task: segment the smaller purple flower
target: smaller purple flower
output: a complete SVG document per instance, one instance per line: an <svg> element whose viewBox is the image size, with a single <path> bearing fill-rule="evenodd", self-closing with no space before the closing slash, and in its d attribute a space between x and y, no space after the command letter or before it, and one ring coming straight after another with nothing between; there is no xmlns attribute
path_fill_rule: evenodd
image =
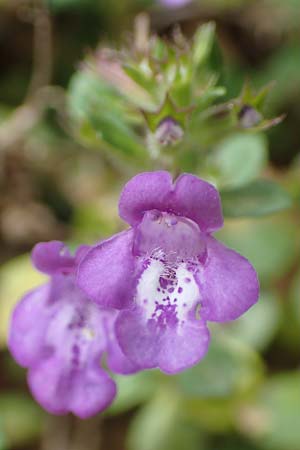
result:
<svg viewBox="0 0 300 450"><path fill-rule="evenodd" d="M209 343L209 333L205 321L223 322L236 319L258 300L259 287L255 270L245 258L217 241L210 234L224 226L219 193L212 185L190 174L182 174L174 183L168 172L159 171L138 174L126 184L121 195L119 206L120 216L130 224L131 228L92 248L83 259L78 270L78 283L88 296L100 305L121 309L116 324L116 332L121 349L127 357L141 368L159 368L164 372L172 374L196 364L206 354Z"/></svg>
<svg viewBox="0 0 300 450"><path fill-rule="evenodd" d="M116 394L116 384L100 366L102 354L107 353L108 368L117 373L133 373L136 367L124 357L115 338L114 330L117 312L101 309L83 294L74 283L76 269L81 258L87 251L88 247L80 247L73 258L63 243L56 241L48 242L35 245L32 254L32 259L36 268L50 276L48 283L29 292L16 307L11 322L9 338L9 348L16 361L22 366L28 369L28 382L33 396L49 412L55 414L64 414L71 412L82 418L86 418L99 412L110 405Z"/></svg>

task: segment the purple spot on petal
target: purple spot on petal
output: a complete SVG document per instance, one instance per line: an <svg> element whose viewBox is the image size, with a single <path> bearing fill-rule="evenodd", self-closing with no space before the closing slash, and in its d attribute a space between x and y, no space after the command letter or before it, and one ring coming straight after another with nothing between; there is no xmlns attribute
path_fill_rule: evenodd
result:
<svg viewBox="0 0 300 450"><path fill-rule="evenodd" d="M169 281L167 279L160 277L159 279L159 283L162 289L166 289L168 287Z"/></svg>
<svg viewBox="0 0 300 450"><path fill-rule="evenodd" d="M183 292L183 288L181 287L178 288L178 293L182 293Z"/></svg>
<svg viewBox="0 0 300 450"><path fill-rule="evenodd" d="M79 355L80 351L80 349L78 345L76 344L75 343L72 347L72 351L74 355Z"/></svg>
<svg viewBox="0 0 300 450"><path fill-rule="evenodd" d="M190 283L191 281L191 279L187 277L183 280L187 283Z"/></svg>

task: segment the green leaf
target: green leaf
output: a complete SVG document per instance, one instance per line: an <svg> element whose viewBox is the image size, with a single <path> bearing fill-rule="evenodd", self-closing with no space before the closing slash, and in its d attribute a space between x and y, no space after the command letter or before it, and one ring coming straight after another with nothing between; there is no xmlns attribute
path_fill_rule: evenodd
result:
<svg viewBox="0 0 300 450"><path fill-rule="evenodd" d="M193 52L193 62L195 66L199 66L201 64L206 60L210 53L213 45L215 34L215 25L213 22L209 22L209 23L202 25L197 31L194 37Z"/></svg>
<svg viewBox="0 0 300 450"><path fill-rule="evenodd" d="M143 155L146 156L146 151L145 149L138 140L131 128L124 122L120 120L118 116L116 116L114 112L109 112L108 110L103 114L97 113L97 115L90 115L90 122L96 131L100 142L102 140L114 148L117 152L126 156L139 158ZM106 107L104 105L99 105L99 110ZM101 110L105 112L105 109Z"/></svg>
<svg viewBox="0 0 300 450"><path fill-rule="evenodd" d="M219 332L213 335L211 344L207 356L197 365L174 377L182 393L189 397L200 397L201 399L216 398L225 398L248 391L261 377L263 366L258 354L257 354L244 344L236 339L230 337L224 333Z"/></svg>
<svg viewBox="0 0 300 450"><path fill-rule="evenodd" d="M291 268L297 257L297 248L295 244L298 240L298 231L296 223L288 217L278 215L278 216L257 220L249 219L226 221L225 226L221 231L217 233L218 238L224 242L228 247L232 248L248 258L258 272L260 283L264 284L268 284L283 277Z"/></svg>
<svg viewBox="0 0 300 450"><path fill-rule="evenodd" d="M158 392L151 402L141 409L132 421L128 437L128 450L202 450L201 439L199 431L195 428L184 423L180 418L180 400L174 392L165 389Z"/></svg>
<svg viewBox="0 0 300 450"><path fill-rule="evenodd" d="M42 424L43 415L44 415L42 411L30 396L20 393L6 392L1 394L0 399L0 421L8 448L20 445L24 446L25 444L30 442L40 433Z"/></svg>
<svg viewBox="0 0 300 450"><path fill-rule="evenodd" d="M131 158L138 159L145 159L146 152L140 140L139 136L135 133L131 117L128 111L128 105L120 95L116 91L93 72L85 70L77 73L73 76L69 88L69 100L68 107L75 126L74 127L84 142L90 142L93 147L97 146L100 147L104 143L109 145L110 149L120 155Z"/></svg>
<svg viewBox="0 0 300 450"><path fill-rule="evenodd" d="M219 174L218 179L218 185L224 187L235 188L247 184L255 179L266 165L267 161L267 142L264 136L259 134L237 133L227 138L218 145L211 158L211 163L215 171Z"/></svg>
<svg viewBox="0 0 300 450"><path fill-rule="evenodd" d="M288 193L283 190L277 183L267 180L258 180L239 188L221 191L221 195L224 217L258 217L268 215L288 208L292 206L292 200Z"/></svg>
<svg viewBox="0 0 300 450"><path fill-rule="evenodd" d="M137 66L130 65L126 63L123 67L125 72L133 81L139 85L149 94L149 98L152 98L152 103L148 104L150 109L156 106L159 106L160 101L163 99L161 91L158 86L156 81L152 74L146 74ZM144 105L139 105L142 106Z"/></svg>
<svg viewBox="0 0 300 450"><path fill-rule="evenodd" d="M7 441L5 437L5 435L3 431L2 432L1 423L0 426L0 450L8 450Z"/></svg>
<svg viewBox="0 0 300 450"><path fill-rule="evenodd" d="M293 279L289 289L288 298L288 302L285 303L284 313L281 330L281 336L280 334L281 342L286 347L292 356L293 353L297 359L299 352L300 330L300 271L298 270ZM299 244L298 246L298 255L299 253ZM300 243L300 239L296 241Z"/></svg>
<svg viewBox="0 0 300 450"><path fill-rule="evenodd" d="M247 407L244 408L243 413L239 416L241 421L241 426L247 434L264 448L268 450L295 450L299 448L300 436L300 416L299 412L300 396L299 371L277 375L268 380L259 392L255 402ZM252 420L256 417L259 420Z"/></svg>
<svg viewBox="0 0 300 450"><path fill-rule="evenodd" d="M128 376L114 376L118 387L118 394L111 407L107 410L107 414L112 415L119 414L135 407L151 398L157 389L157 380L155 372L141 372L136 374Z"/></svg>
<svg viewBox="0 0 300 450"><path fill-rule="evenodd" d="M271 292L262 291L258 302L244 315L237 320L224 325L225 330L232 336L257 350L264 350L270 343L280 325L281 311L279 299Z"/></svg>

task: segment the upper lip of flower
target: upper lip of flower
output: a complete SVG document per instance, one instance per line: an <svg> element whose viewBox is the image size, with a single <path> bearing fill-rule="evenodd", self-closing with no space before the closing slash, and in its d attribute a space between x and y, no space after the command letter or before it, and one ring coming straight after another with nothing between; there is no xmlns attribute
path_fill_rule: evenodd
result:
<svg viewBox="0 0 300 450"><path fill-rule="evenodd" d="M120 196L119 209L120 217L133 226L139 225L146 211L155 210L170 213L193 220L199 227L202 232L209 233L216 231L223 226L223 220L220 196L214 186L191 174L183 174L178 177L174 183L169 173L165 171L158 171L154 172L146 172L139 174L131 179L125 186Z"/></svg>

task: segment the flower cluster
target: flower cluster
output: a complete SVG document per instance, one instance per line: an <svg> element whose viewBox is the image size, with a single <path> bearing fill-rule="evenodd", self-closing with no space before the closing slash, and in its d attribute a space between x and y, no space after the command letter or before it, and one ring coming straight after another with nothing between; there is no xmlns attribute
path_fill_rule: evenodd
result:
<svg viewBox="0 0 300 450"><path fill-rule="evenodd" d="M27 294L16 308L12 320L9 344L12 353L20 365L29 368L29 385L34 396L48 411L59 414L70 411L81 417L87 417L105 408L113 399L116 388L114 382L100 366L100 359L106 352L108 370L117 373L126 374L145 369L158 368L171 375L198 363L207 351L209 343L208 321L223 322L236 319L258 300L259 288L256 272L248 261L216 240L211 234L223 226L223 221L220 198L217 190L212 185L190 174L183 174L174 183L168 172L158 171L138 174L126 184L121 195L119 206L120 216L129 224L130 228L90 248L80 247L73 258L61 242L40 243L33 249L33 261L36 267L50 276L49 283Z"/></svg>

